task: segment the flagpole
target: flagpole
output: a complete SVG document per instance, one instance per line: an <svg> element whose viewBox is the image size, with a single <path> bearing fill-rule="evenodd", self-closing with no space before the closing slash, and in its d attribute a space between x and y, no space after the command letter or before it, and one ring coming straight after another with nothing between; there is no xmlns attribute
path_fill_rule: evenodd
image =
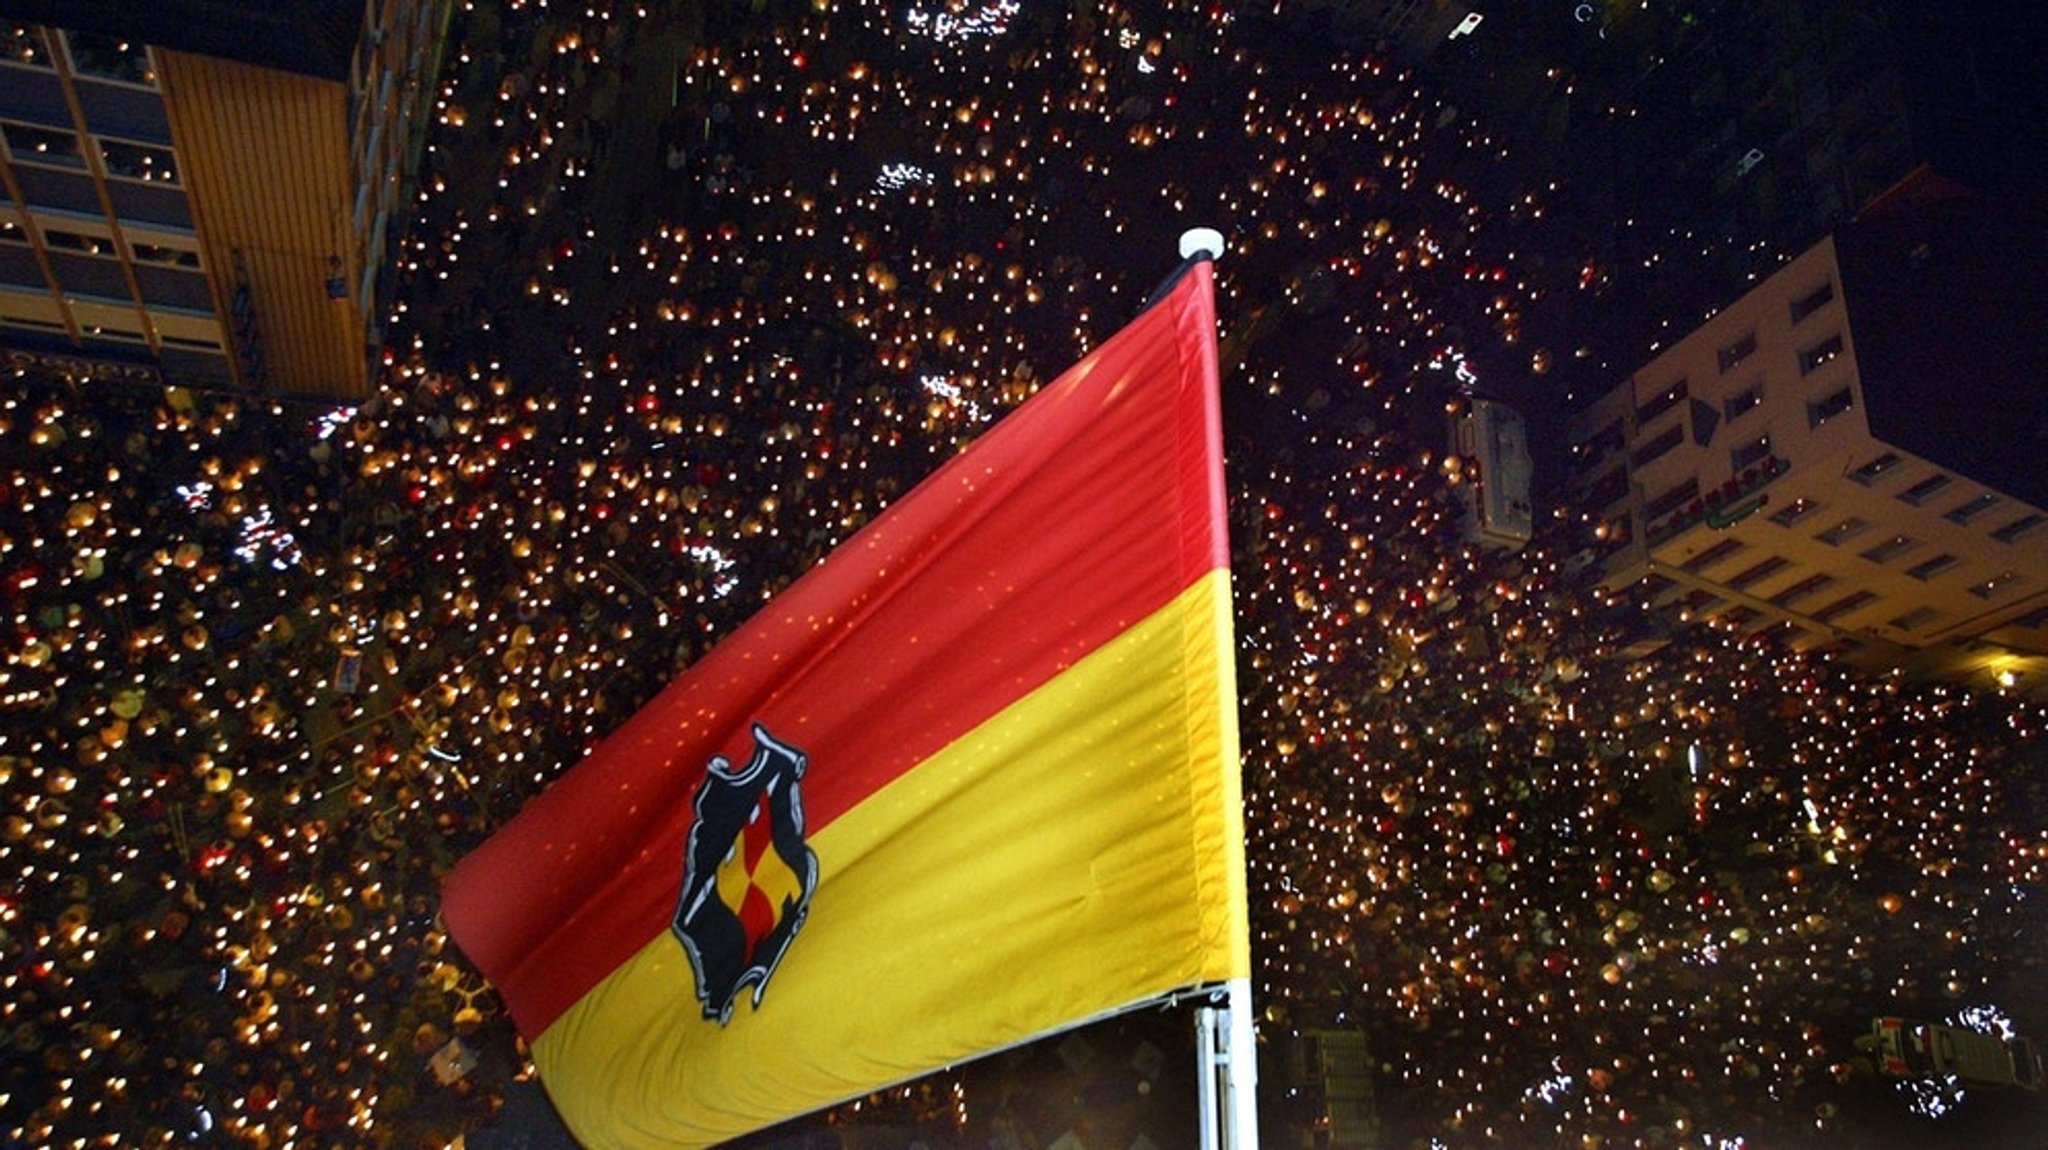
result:
<svg viewBox="0 0 2048 1150"><path fill-rule="evenodd" d="M1256 1107L1257 1053L1249 977L1229 980L1196 1009L1200 1150L1259 1150ZM1178 253L1183 261L1220 258L1226 248L1223 234L1214 228L1191 228L1179 236Z"/></svg>
<svg viewBox="0 0 2048 1150"><path fill-rule="evenodd" d="M1208 999L1196 1008L1199 1150L1259 1150L1256 1107L1257 1058L1249 979L1233 979L1211 993Z"/></svg>
<svg viewBox="0 0 2048 1150"><path fill-rule="evenodd" d="M1256 1105L1257 1059L1250 979L1230 980L1228 995L1229 1058L1225 1068L1228 1099L1225 1109L1229 1124L1229 1150L1258 1150L1259 1142Z"/></svg>

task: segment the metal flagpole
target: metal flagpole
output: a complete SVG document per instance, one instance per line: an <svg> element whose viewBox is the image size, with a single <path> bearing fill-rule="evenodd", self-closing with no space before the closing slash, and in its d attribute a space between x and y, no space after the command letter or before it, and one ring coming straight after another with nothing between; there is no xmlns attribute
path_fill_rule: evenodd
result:
<svg viewBox="0 0 2048 1150"><path fill-rule="evenodd" d="M1232 980L1196 1008L1198 1106L1201 1150L1259 1150L1256 1107L1257 1057L1249 979Z"/></svg>
<svg viewBox="0 0 2048 1150"><path fill-rule="evenodd" d="M1198 1100L1201 1150L1258 1150L1256 1102L1257 1056L1249 978L1229 980L1196 1009ZM1201 257L1216 260L1224 253L1225 239L1215 228L1192 228L1182 234L1177 247L1183 261Z"/></svg>
<svg viewBox="0 0 2048 1150"><path fill-rule="evenodd" d="M1200 1150L1220 1150L1224 1126L1219 1093L1220 1060L1219 1017L1223 1012L1209 1002L1196 1007L1198 1117Z"/></svg>
<svg viewBox="0 0 2048 1150"><path fill-rule="evenodd" d="M1225 1067L1227 1101L1225 1109L1229 1123L1229 1147L1233 1150L1258 1150L1259 1141L1256 1109L1257 1051L1252 1010L1252 1000L1250 979L1235 979L1229 983L1227 1061Z"/></svg>

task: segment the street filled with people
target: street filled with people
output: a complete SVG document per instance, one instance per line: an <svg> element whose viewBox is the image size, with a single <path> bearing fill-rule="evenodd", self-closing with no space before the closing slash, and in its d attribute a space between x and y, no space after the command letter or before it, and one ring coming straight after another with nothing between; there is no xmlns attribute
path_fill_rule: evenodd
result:
<svg viewBox="0 0 2048 1150"><path fill-rule="evenodd" d="M490 1130L533 1070L492 992L436 921L440 876L656 691L930 471L1131 317L1174 264L1173 237L1199 224L1229 237L1218 267L1258 1012L1270 1051L1312 1030L1367 1034L1388 1146L1896 1146L2030 1102L1880 1082L1852 1044L1876 1013L2048 1032L2048 710L1993 683L1919 683L1653 609L1600 580L1594 527L1565 499L1514 554L1468 540L1444 412L1489 385L1537 395L1569 347L1550 343L1546 309L1598 278L1553 245L1544 187L1519 187L1503 145L1382 54L1302 17L1177 4L647 4L511 0L458 6L373 395L343 408L289 397L27 378L0 392L0 602L0 1145L440 1146ZM1043 1144L1018 1107L963 1078L871 1101L933 1145ZM1312 1102L1269 1074L1269 1122L1312 1125Z"/></svg>

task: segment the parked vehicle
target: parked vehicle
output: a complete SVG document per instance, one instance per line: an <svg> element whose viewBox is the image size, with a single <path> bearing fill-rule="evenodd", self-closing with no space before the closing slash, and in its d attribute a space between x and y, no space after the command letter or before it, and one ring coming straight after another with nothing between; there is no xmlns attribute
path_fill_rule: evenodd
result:
<svg viewBox="0 0 2048 1150"><path fill-rule="evenodd" d="M1887 1016L1873 1019L1871 1032L1856 1043L1876 1059L1881 1072L1894 1077L1911 1078L1953 1076L1964 1083L1987 1086L2014 1086L2032 1091L2041 1091L2044 1081L2043 1060L2033 1041L2020 1035L2009 1037L1948 1025Z"/></svg>

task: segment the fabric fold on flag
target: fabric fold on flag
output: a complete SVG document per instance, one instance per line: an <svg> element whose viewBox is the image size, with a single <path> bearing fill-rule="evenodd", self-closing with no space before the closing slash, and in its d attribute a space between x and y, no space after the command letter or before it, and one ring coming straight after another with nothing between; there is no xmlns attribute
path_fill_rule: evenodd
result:
<svg viewBox="0 0 2048 1150"><path fill-rule="evenodd" d="M449 875L442 909L453 938L499 989L568 1124L588 1146L703 1146L1182 989L1250 974L1211 266L1195 260L1160 300L839 547L644 707Z"/></svg>

